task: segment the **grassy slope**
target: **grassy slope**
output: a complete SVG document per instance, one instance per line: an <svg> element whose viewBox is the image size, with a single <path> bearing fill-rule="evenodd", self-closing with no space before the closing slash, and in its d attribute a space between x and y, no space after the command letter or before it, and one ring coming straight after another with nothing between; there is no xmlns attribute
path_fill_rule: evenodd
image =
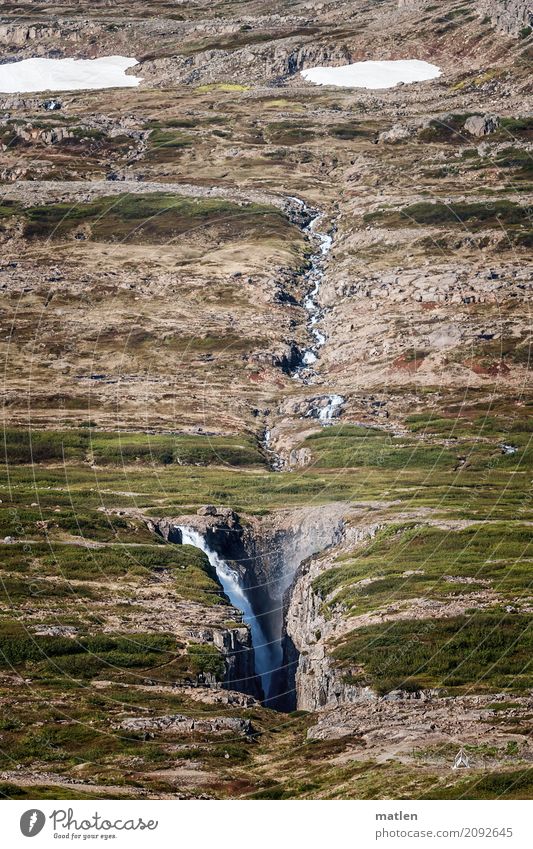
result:
<svg viewBox="0 0 533 849"><path fill-rule="evenodd" d="M339 598L353 616L391 600L408 602L420 594L436 599L473 590L447 581L447 575L492 581L503 603L523 598L528 589L527 550L530 518L528 432L522 421L494 420L485 415L486 406L468 417L440 406L436 413L411 417L412 436L398 437L349 427L328 429L307 442L314 459L309 470L274 475L266 470L256 444L246 436L211 438L108 434L96 431L42 432L9 434L7 467L2 481L1 534L13 535L19 544L2 546L3 630L15 669L2 665L2 767L44 770L110 785L143 786L156 793L176 791L169 777L147 774L192 762L213 773L200 789L217 796L304 797L488 798L531 795L531 773L520 768L495 775L451 775L392 764L332 763L358 741L305 741L311 718L294 715L284 721L259 708L244 710L193 702L178 692L161 692L143 685L146 676L167 683L180 674L216 665L217 655L174 645L169 635L139 634L135 643L114 631L99 643L101 623L90 605L109 605L110 614L156 580L161 570L169 572L176 601L220 602L220 596L204 560L191 550L177 553L155 544L142 523L126 516L102 514L100 507L138 507L155 515L193 509L211 500L250 512L338 499L387 502L377 513L383 522L394 522L400 512L430 508L435 518L485 520L483 526L453 534L424 524L396 526L325 574L317 586L327 606ZM370 148L382 121L330 120L318 127L287 119L287 111L301 115L306 107L294 95L265 101L266 120L250 122L249 108L238 100L239 87L201 87L192 94L201 105L204 95L218 123L165 118L142 125L152 130L141 170L169 163L173 174L191 176L191 154L196 157L194 170L210 185L225 175L253 184L258 177L268 186L339 193L320 174L324 143L345 161L354 157L355 141ZM505 650L510 666L492 671L491 686L507 686L507 669L518 671L530 656L521 617L499 616L435 622L393 671L382 663L400 643L406 646L421 626L410 622L351 636L336 649L340 664L362 664L363 674L380 687L439 684L460 689L486 683L482 671ZM90 204L0 208L4 225L18 215L37 248L43 237L70 238L82 224L96 243L118 239L156 245L200 223L217 240L223 232L248 240L296 237L277 213L250 206L251 217L221 201L170 201L166 195L141 199L104 199ZM257 741L157 734L152 738L120 732L118 723L124 714L181 712L194 717L227 712L251 717L261 736ZM516 241L526 245L530 232L521 210L507 201L489 221L486 208L472 203L405 205L378 213L372 223L405 226L412 220L456 231L462 219L470 229L503 224ZM18 144L12 148L15 159L49 161L48 180L82 173L101 178L106 144L115 150L117 168L129 161L129 144L83 133L76 143L34 149ZM463 192L465 176L483 186L488 168L471 149L458 165L456 187L451 166L427 174L432 194ZM39 641L26 641L25 622L32 628L39 616L55 624L83 626L78 644L54 643L53 664L39 654ZM414 155L438 152L437 144L464 144L464 135L437 124L422 133ZM27 798L81 798L91 792L41 785L30 791L6 782L0 793ZM504 151L496 164L511 187L530 178L529 161ZM211 154L226 132L227 144L255 153L234 171L228 162L211 165ZM116 113L138 110L143 97L150 113L158 109L163 93L120 92ZM498 141L529 138L530 125L503 123ZM72 534L112 545L89 551L66 544ZM210 45L232 47L256 40L256 34L241 33ZM351 94L335 93L334 98L316 93L316 103L353 105ZM189 93L170 92L175 113L190 105ZM455 18L439 23L459 43ZM81 618L73 600L85 601L91 619ZM501 442L517 444L517 454L502 455ZM198 345L202 352L218 347L212 336ZM458 85L477 88L476 78L470 73ZM376 579L363 590L354 586L362 576ZM423 568L424 575L403 578L404 571ZM89 110L99 111L96 93L88 98ZM391 156L401 162L403 149L393 148ZM279 147L263 154L264 141ZM137 543L134 556L122 543ZM153 673L161 658L167 665ZM424 37L432 33L428 17Z"/></svg>

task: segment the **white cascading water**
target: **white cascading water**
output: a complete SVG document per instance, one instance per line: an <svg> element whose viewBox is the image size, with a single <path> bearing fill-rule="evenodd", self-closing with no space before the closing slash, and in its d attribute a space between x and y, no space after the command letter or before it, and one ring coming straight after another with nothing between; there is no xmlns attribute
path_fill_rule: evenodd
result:
<svg viewBox="0 0 533 849"><path fill-rule="evenodd" d="M303 301L303 305L309 316L309 327L315 343L313 347L309 348L303 353L302 362L305 368L316 363L319 349L326 343L326 336L317 326L323 317L323 313L317 299L324 274L323 263L332 246L333 240L331 234L317 231L317 226L324 217L320 214L315 216L304 230L313 239L319 243L319 250L310 258L310 268L306 275L309 282L313 284ZM301 202L304 208L306 206Z"/></svg>
<svg viewBox="0 0 533 849"><path fill-rule="evenodd" d="M321 424L327 425L332 424L337 410L343 405L345 401L344 397L336 394L334 394L328 397L327 405L319 409L318 418Z"/></svg>
<svg viewBox="0 0 533 849"><path fill-rule="evenodd" d="M216 552L210 549L202 535L194 529L182 526L177 526L182 536L182 544L190 545L203 551L214 569L222 586L232 605L243 613L243 620L250 628L255 659L255 671L260 678L266 701L270 690L272 675L281 661L277 647L269 643L264 633L261 625L239 583L239 576Z"/></svg>

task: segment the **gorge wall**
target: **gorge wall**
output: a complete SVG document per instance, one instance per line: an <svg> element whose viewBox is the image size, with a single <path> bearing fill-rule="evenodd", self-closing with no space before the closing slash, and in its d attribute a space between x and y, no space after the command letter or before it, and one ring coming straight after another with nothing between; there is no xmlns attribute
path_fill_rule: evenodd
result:
<svg viewBox="0 0 533 849"><path fill-rule="evenodd" d="M369 688L347 683L345 679L345 669L342 674L332 666L327 647L328 643L354 626L339 613L328 614L324 611L322 600L313 587L313 581L326 569L331 568L331 560L327 555L312 558L302 564L295 579L288 603L286 614L286 662L292 677L288 684L295 689L297 709L313 711L343 702L355 702L374 698L375 694ZM349 528L345 533L345 541L352 547L365 539L373 537L379 528L376 523L360 528Z"/></svg>
<svg viewBox="0 0 533 849"><path fill-rule="evenodd" d="M198 515L150 520L148 525L170 543L182 544L181 527L191 528L201 534L209 548L223 558L239 577L239 582L255 616L260 619L261 626L275 661L269 693L264 693L268 706L280 709L291 709L295 704L294 685L294 666L298 656L291 643L287 651L285 620L289 607L295 576L301 564L313 555L338 542L343 534L343 518L347 511L347 505L341 502L286 511L278 511L265 517L240 517L229 509L209 506L200 509ZM240 632L249 630L244 626L239 630L239 645L230 645L228 635L216 637L215 644L224 653L227 668L226 685L242 691L243 685L240 679L249 678L253 686L244 691L257 695L254 683L255 671L249 666L254 661L251 646Z"/></svg>
<svg viewBox="0 0 533 849"><path fill-rule="evenodd" d="M523 30L529 27L533 27L533 3L529 0L481 0L478 4L480 14L490 17L492 23L499 31L515 37L519 36Z"/></svg>

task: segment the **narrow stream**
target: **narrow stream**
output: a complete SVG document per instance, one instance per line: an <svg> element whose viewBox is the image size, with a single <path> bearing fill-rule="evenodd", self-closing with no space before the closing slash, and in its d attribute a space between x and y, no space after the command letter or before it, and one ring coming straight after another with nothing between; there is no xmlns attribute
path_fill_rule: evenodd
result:
<svg viewBox="0 0 533 849"><path fill-rule="evenodd" d="M209 547L202 534L194 529L183 526L177 526L182 536L182 544L190 545L199 549L205 553L232 605L243 613L243 620L250 628L254 653L256 675L260 677L264 695L267 705L271 690L273 673L282 664L282 647L276 643L270 643L266 637L260 622L260 617L253 610L249 600L240 583L240 577L237 572L232 569L225 560Z"/></svg>
<svg viewBox="0 0 533 849"><path fill-rule="evenodd" d="M297 208L308 222L305 226L300 225L304 234L316 249L310 256L309 266L304 275L307 288L302 304L308 315L307 324L312 343L301 352L297 366L293 369L292 377L306 385L313 384L318 376L313 366L319 358L320 350L328 340L320 325L325 313L319 302L320 289L325 273L325 262L333 244L334 227L327 231L318 229L326 215L310 207L300 198L291 195L286 199L290 205ZM325 426L333 424L346 400L343 396L336 394L326 395L326 404L322 395L320 399L320 405L316 404L306 415L316 418L320 424ZM285 462L273 447L272 432L267 425L261 441L269 460L270 468L274 471L283 471L286 467Z"/></svg>
<svg viewBox="0 0 533 849"><path fill-rule="evenodd" d="M281 668L283 661L282 638L269 641L261 624L261 617L269 616L270 610L258 614L254 611L241 582L239 574L229 566L227 562L209 547L205 539L198 531L181 525L182 544L189 544L203 551L214 569L223 588L232 605L243 613L243 621L250 627L255 663L255 670L261 681L265 704L271 703L274 708L279 697L276 693L276 672ZM325 215L309 208L301 198L289 197L289 202L298 207L309 222L302 230L316 248L310 258L309 266L305 274L307 289L302 305L308 314L308 328L313 341L301 354L300 361L293 373L293 378L307 384L313 383L317 375L313 367L319 356L319 351L326 342L326 336L319 326L324 314L319 302L320 289L325 273L325 261L333 243L332 231L319 231L319 226ZM310 412L322 426L331 425L346 400L340 394L329 394L318 399ZM262 444L269 458L270 466L273 471L282 471L285 466L284 461L272 446L272 433L267 425L263 435Z"/></svg>
<svg viewBox="0 0 533 849"><path fill-rule="evenodd" d="M326 334L317 326L323 317L323 311L318 302L318 297L324 274L324 261L330 250L334 239L330 233L318 231L318 227L323 216L319 213L304 230L313 239L318 240L319 248L317 252L311 256L310 261L311 265L305 276L310 285L309 289L302 303L309 316L308 323L315 344L305 350L302 358L303 368L311 366L317 361L319 351L326 341Z"/></svg>
<svg viewBox="0 0 533 849"><path fill-rule="evenodd" d="M309 268L304 275L308 285L308 289L303 301L303 306L308 314L308 327L314 343L303 352L300 365L296 370L293 376L307 384L313 383L317 373L311 367L317 362L320 350L327 341L327 337L319 325L324 316L324 311L320 305L319 298L320 289L325 273L325 261L332 247L334 228L326 232L319 229L321 223L324 218L324 214L310 209L302 199L290 196L289 201L296 205L311 221L302 229L311 242L317 245L317 250L311 255ZM316 416L321 424L330 424L345 400L341 395L333 394L328 396L327 404L316 412Z"/></svg>

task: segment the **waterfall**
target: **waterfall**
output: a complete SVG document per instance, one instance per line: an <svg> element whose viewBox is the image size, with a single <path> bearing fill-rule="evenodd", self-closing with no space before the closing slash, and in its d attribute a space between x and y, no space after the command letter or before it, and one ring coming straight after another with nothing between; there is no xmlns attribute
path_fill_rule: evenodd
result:
<svg viewBox="0 0 533 849"><path fill-rule="evenodd" d="M338 408L342 406L345 401L344 397L336 394L334 394L328 397L327 405L321 408L318 413L319 422L325 425L332 424L332 421Z"/></svg>
<svg viewBox="0 0 533 849"><path fill-rule="evenodd" d="M203 536L194 529L183 526L176 526L182 535L182 544L196 547L205 553L232 605L243 613L243 620L250 628L255 660L255 671L260 678L264 694L267 702L271 686L272 676L281 661L281 652L278 647L267 640L262 627L241 585L238 573L229 567L227 562L208 546Z"/></svg>

